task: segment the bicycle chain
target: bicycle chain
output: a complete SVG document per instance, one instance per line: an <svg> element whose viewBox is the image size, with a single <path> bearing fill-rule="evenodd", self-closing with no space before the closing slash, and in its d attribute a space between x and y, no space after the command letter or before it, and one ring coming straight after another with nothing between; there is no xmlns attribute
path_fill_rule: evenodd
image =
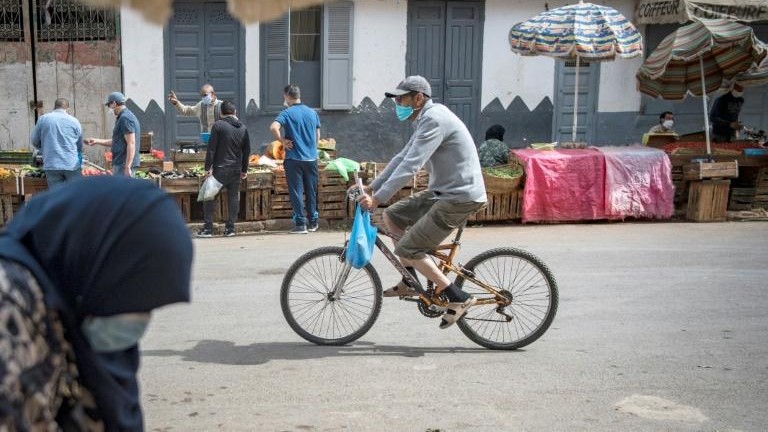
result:
<svg viewBox="0 0 768 432"><path fill-rule="evenodd" d="M424 316L430 318L437 318L442 316L445 312L445 310L431 310L421 298L417 303L417 307L420 313ZM430 281L428 281L426 291L430 299L439 300L445 303L449 302L447 295L442 291L436 298L435 293L434 284Z"/></svg>

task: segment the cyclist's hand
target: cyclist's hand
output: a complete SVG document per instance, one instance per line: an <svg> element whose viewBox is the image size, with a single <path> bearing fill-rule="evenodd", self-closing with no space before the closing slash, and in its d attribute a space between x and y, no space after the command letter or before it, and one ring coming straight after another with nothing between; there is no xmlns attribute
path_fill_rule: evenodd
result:
<svg viewBox="0 0 768 432"><path fill-rule="evenodd" d="M357 198L358 203L367 211L374 211L378 207L380 203L376 198L371 195L362 195Z"/></svg>

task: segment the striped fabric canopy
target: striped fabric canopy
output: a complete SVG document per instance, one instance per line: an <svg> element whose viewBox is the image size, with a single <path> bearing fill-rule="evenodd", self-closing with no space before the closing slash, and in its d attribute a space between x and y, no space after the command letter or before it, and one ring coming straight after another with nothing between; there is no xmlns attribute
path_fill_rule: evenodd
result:
<svg viewBox="0 0 768 432"><path fill-rule="evenodd" d="M613 60L617 57L629 58L643 55L642 36L631 22L614 9L589 3L578 2L579 4L562 7L544 12L526 21L513 26L509 34L509 42L512 51L522 55L542 55L566 59L580 58L595 61Z"/></svg>
<svg viewBox="0 0 768 432"><path fill-rule="evenodd" d="M668 100L683 100L688 93L698 96L702 96L702 80L706 94L712 92L723 86L725 81L746 70L766 57L766 48L754 35L752 28L735 22L719 19L701 19L679 29L666 37L646 60L637 72L638 90L653 97L658 97ZM703 80L700 62L703 58Z"/></svg>
<svg viewBox="0 0 768 432"><path fill-rule="evenodd" d="M768 84L768 60L764 60L760 66L756 66L736 75L732 81L739 84L743 87L747 88L752 87L756 87Z"/></svg>

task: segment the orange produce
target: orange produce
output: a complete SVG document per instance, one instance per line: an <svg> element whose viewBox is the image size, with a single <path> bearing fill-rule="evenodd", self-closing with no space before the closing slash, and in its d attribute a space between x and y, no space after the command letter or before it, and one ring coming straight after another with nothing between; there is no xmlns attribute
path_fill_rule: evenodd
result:
<svg viewBox="0 0 768 432"><path fill-rule="evenodd" d="M267 146L266 156L274 160L285 160L285 150L281 142L276 140L272 142Z"/></svg>

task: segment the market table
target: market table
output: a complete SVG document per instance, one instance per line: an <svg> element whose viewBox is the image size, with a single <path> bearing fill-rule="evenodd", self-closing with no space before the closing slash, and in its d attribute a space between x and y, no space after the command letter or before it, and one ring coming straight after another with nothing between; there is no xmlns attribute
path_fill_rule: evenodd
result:
<svg viewBox="0 0 768 432"><path fill-rule="evenodd" d="M622 219L627 217L664 219L672 216L674 192L671 175L671 165L665 153L656 149L635 146L631 147L608 147L580 149L535 150L529 149L513 150L511 154L524 164L526 181L523 191L522 222L553 222L606 219Z"/></svg>
<svg viewBox="0 0 768 432"><path fill-rule="evenodd" d="M523 163L525 174L525 184L523 192L522 222L594 220L605 218L605 192L604 188L605 166L604 158L601 152L591 149L574 149L540 150L527 149L513 150L512 154Z"/></svg>

